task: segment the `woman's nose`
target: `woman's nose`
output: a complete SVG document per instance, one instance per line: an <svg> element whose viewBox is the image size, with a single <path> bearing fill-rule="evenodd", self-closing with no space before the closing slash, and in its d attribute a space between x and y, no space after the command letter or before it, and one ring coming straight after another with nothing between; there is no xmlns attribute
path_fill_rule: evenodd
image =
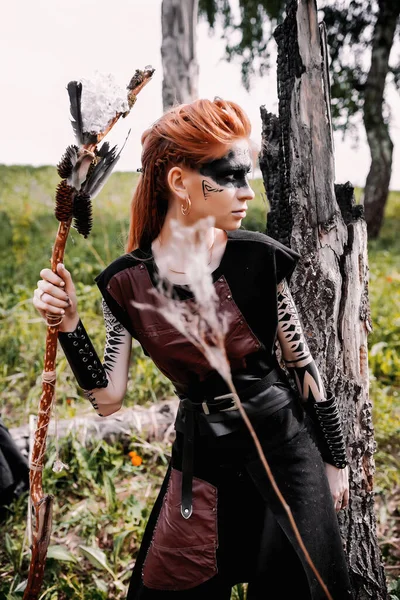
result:
<svg viewBox="0 0 400 600"><path fill-rule="evenodd" d="M238 198L242 200L250 200L254 199L255 195L255 193L251 187L250 186L249 182L247 180L247 185L241 186L243 187L238 188L237 195Z"/></svg>

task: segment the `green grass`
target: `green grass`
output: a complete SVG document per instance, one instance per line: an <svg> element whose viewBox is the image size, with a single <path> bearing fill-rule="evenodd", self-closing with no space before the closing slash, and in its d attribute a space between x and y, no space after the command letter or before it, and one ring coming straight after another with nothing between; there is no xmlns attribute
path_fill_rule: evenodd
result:
<svg viewBox="0 0 400 600"><path fill-rule="evenodd" d="M146 447L138 437L111 447L104 442L84 448L73 435L61 445L62 460L68 464L68 471L56 475L50 468L55 450L50 444L45 475L46 491L56 494L51 555L46 572L43 600L123 598L145 522L164 472L167 448L160 446ZM8 427L27 422L29 413L36 413L41 390L40 376L43 366L45 327L32 305L31 299L41 268L47 265L58 224L52 214L54 190L59 180L54 167L0 166L0 321L0 368L1 414ZM370 275L369 289L373 329L369 337L370 390L377 441L376 466L376 489L382 504L400 490L400 192L391 192L380 238L368 244ZM115 173L94 204L94 226L90 238L85 240L73 229L69 238L65 261L77 286L80 314L100 354L104 345L104 328L101 316L100 294L93 282L95 275L124 251L129 221L129 206L137 175L130 173ZM28 552L24 533L26 513L26 496L11 506L2 530L5 543L0 546L0 599L11 600L22 597L17 590L27 572ZM172 385L143 354L139 346L134 344L129 383L125 401L126 406L160 399L172 394ZM77 385L63 355L59 352L57 364L57 401L59 418L69 418L92 410ZM244 224L249 229L264 230L267 208L262 182L255 179L252 183L256 192ZM130 463L128 451L134 449L145 459L139 468ZM391 550L384 547L384 554L387 565L396 560ZM95 547L96 556L79 546ZM239 588L235 591L237 599L245 596L243 590Z"/></svg>

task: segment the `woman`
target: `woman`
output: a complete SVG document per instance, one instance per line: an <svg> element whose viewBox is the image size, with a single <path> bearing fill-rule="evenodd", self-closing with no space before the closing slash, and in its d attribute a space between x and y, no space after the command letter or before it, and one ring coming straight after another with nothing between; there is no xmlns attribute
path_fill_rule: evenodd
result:
<svg viewBox="0 0 400 600"><path fill-rule="evenodd" d="M102 365L78 315L75 290L70 273L60 264L57 275L44 268L32 301L41 314L63 315L58 338L80 386L98 413L104 417L120 409L126 389L132 336L140 342L144 351L173 383L180 399L172 457L162 488L149 519L129 587L128 600L213 598L229 600L233 584L248 581L248 600L301 597L318 600L326 597L298 545L284 511L273 492L250 437L240 417L234 399L220 375L209 366L203 355L156 311L137 309L131 301L155 303L152 291L159 281L157 263L171 245L171 218L187 226L211 214L216 224L207 231L210 270L222 311L230 316L225 342L235 387L257 432L277 483L292 511L304 543L334 600L351 598L349 579L335 512L348 505L348 480L346 454L334 395L324 385L306 343L287 281L301 255L266 235L240 229L249 202L255 197L247 178L252 165L249 148L250 123L242 109L233 102L200 100L171 109L143 134L142 173L133 197L127 253L114 261L95 279L102 296L107 337ZM170 269L169 281L179 302L193 297L186 283L183 262ZM277 337L287 366L296 379L299 395L292 389L274 354ZM302 404L311 418L311 438Z"/></svg>

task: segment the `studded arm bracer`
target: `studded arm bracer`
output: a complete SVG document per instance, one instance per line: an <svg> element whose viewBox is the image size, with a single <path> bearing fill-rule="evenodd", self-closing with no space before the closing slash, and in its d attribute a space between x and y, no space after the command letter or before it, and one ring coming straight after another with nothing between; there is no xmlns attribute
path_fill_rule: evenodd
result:
<svg viewBox="0 0 400 600"><path fill-rule="evenodd" d="M108 386L108 381L105 370L98 356L89 336L86 331L80 319L77 326L73 332L59 332L58 337L59 340L69 364L80 387L86 390L97 388L104 388Z"/></svg>
<svg viewBox="0 0 400 600"><path fill-rule="evenodd" d="M131 336L112 314L107 304L103 301L103 311L106 330L106 339L103 363L99 358L91 340L80 319L74 332L59 332L58 338L70 366L79 385L83 389L86 396L100 416L107 416L120 408L126 390L131 348Z"/></svg>

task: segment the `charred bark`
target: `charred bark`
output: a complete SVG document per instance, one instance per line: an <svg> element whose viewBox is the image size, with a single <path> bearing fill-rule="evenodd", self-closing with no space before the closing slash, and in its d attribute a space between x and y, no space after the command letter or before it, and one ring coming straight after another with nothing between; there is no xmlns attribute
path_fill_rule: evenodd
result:
<svg viewBox="0 0 400 600"><path fill-rule="evenodd" d="M196 99L198 95L198 65L196 55L196 28L198 13L198 0L162 0L162 43L161 50L163 70L163 76L162 95L164 112L175 104L188 103Z"/></svg>
<svg viewBox="0 0 400 600"><path fill-rule="evenodd" d="M279 119L262 109L263 135L260 163L270 204L267 226L268 234L293 248L303 256L291 279L291 287L310 349L322 375L325 387L337 396L348 450L350 482L350 505L339 517L355 600L383 600L387 598L386 582L376 535L373 487L375 445L369 394L367 337L371 327L368 292L367 230L362 207L355 204L352 185L334 186L334 164L329 85L324 28L318 26L315 0L288 0L286 20L274 31L278 47L278 79Z"/></svg>
<svg viewBox="0 0 400 600"><path fill-rule="evenodd" d="M363 118L371 155L371 165L367 178L364 193L364 199L365 215L369 237L374 238L378 237L383 220L384 212L388 194L392 167L393 144L389 132L388 124L383 114L385 82L388 71L389 57L400 12L400 3L392 0L379 0L379 11L373 35L371 65L365 86Z"/></svg>

